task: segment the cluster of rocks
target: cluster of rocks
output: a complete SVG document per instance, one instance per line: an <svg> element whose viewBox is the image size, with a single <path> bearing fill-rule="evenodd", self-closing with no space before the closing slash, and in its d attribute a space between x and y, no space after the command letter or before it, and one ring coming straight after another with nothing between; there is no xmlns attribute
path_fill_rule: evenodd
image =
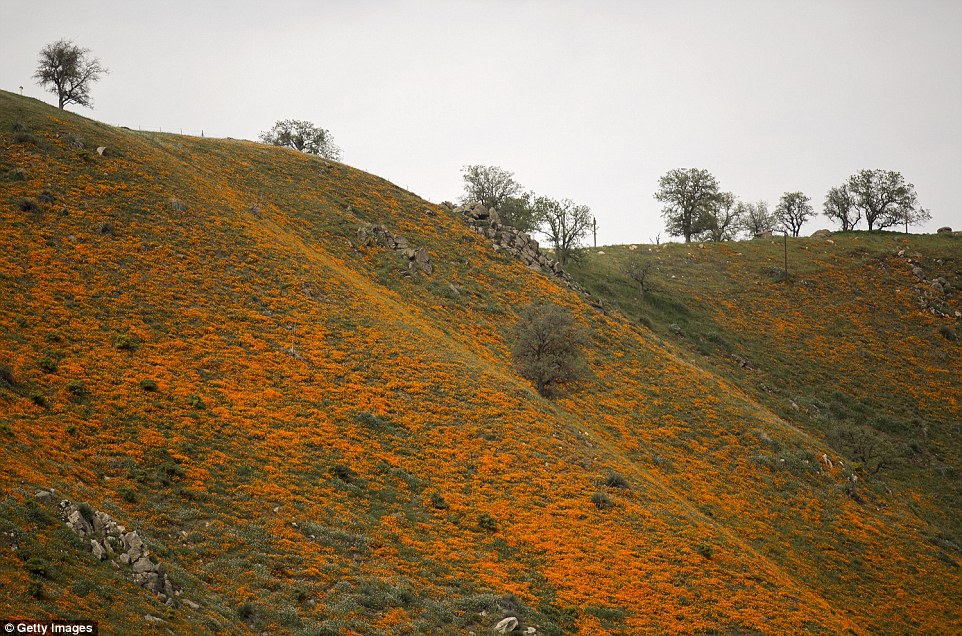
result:
<svg viewBox="0 0 962 636"><path fill-rule="evenodd" d="M506 253L522 262L530 268L536 271L549 273L561 279L570 286L574 283L558 262L550 258L540 250L538 242L525 233L511 226L503 224L496 209L486 207L480 203L470 203L455 208L454 212L461 215L475 231L493 241L495 251Z"/></svg>
<svg viewBox="0 0 962 636"><path fill-rule="evenodd" d="M394 250L407 259L409 272L422 271L429 275L433 272L433 266L428 253L422 248L414 248L410 247L406 238L400 235L394 235L386 227L376 225L366 228L362 227L357 229L357 238L359 245L366 247L379 246Z"/></svg>
<svg viewBox="0 0 962 636"><path fill-rule="evenodd" d="M962 312L950 309L945 301L945 295L954 291L956 287L944 277L940 276L929 279L922 265L922 255L917 253L907 255L904 249L898 252L898 257L906 259L906 263L912 267L912 273L917 282L916 289L919 295L918 301L920 309L927 311L934 315L962 320ZM941 265L943 261L939 260L937 264Z"/></svg>
<svg viewBox="0 0 962 636"><path fill-rule="evenodd" d="M180 590L176 589L169 577L163 564L154 562L150 556L150 551L136 531L129 531L104 512L78 506L69 500L64 499L58 505L59 515L69 529L88 542L89 548L95 558L101 561L109 560L117 568L128 568L137 584L157 594L160 601L172 607L177 605L176 597L180 596Z"/></svg>

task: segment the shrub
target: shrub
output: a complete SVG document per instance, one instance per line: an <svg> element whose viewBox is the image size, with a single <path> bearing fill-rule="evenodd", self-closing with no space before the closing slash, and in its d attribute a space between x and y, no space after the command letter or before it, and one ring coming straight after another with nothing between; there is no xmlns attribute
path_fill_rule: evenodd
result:
<svg viewBox="0 0 962 636"><path fill-rule="evenodd" d="M38 600L44 597L44 587L42 582L38 580L32 580L28 582L27 591L28 595Z"/></svg>
<svg viewBox="0 0 962 636"><path fill-rule="evenodd" d="M626 489L630 486L627 481L623 476L616 472L610 472L605 479L605 485L609 487L616 488Z"/></svg>
<svg viewBox="0 0 962 636"><path fill-rule="evenodd" d="M895 447L886 435L866 426L853 423L849 421L843 421L836 424L829 432L827 438L829 443L839 452L857 463L856 468L860 469L869 474L874 474L885 468L893 467L899 458Z"/></svg>
<svg viewBox="0 0 962 636"><path fill-rule="evenodd" d="M202 410L205 408L205 404L202 398L197 394L190 394L187 398L187 404L192 408L198 410Z"/></svg>
<svg viewBox="0 0 962 636"><path fill-rule="evenodd" d="M3 384L12 387L16 386L16 380L13 374L11 367L4 365L0 365L0 384Z"/></svg>
<svg viewBox="0 0 962 636"><path fill-rule="evenodd" d="M43 371L47 373L53 373L57 371L58 365L56 361L48 355L44 355L38 362L38 364Z"/></svg>
<svg viewBox="0 0 962 636"><path fill-rule="evenodd" d="M139 384L141 388L145 391L151 392L155 392L159 390L158 384L155 380L151 379L142 379Z"/></svg>
<svg viewBox="0 0 962 636"><path fill-rule="evenodd" d="M44 204L51 204L55 202L56 198L54 194L50 190L45 189L37 197L40 202Z"/></svg>
<svg viewBox="0 0 962 636"><path fill-rule="evenodd" d="M430 503L435 509L442 510L448 509L449 505L440 493L435 492L430 495Z"/></svg>
<svg viewBox="0 0 962 636"><path fill-rule="evenodd" d="M33 390L29 396L31 400L35 405L45 408L48 406L48 402L44 394L38 390Z"/></svg>
<svg viewBox="0 0 962 636"><path fill-rule="evenodd" d="M120 334L115 337L114 342L114 347L118 349L125 350L131 350L135 347L132 338L127 334Z"/></svg>
<svg viewBox="0 0 962 636"><path fill-rule="evenodd" d="M959 337L953 328L947 325L940 326L939 332L947 341L954 342L958 341Z"/></svg>
<svg viewBox="0 0 962 636"><path fill-rule="evenodd" d="M4 176L5 180L13 182L23 181L27 181L27 175L26 171L22 168L12 168L6 172Z"/></svg>
<svg viewBox="0 0 962 636"><path fill-rule="evenodd" d="M171 209L176 212L187 212L187 205L175 198L171 198L170 203Z"/></svg>
<svg viewBox="0 0 962 636"><path fill-rule="evenodd" d="M27 571L34 576L45 577L47 576L49 569L49 565L47 561L39 557L32 557L26 560L24 567Z"/></svg>
<svg viewBox="0 0 962 636"><path fill-rule="evenodd" d="M34 212L39 211L40 208L37 202L32 198L26 197L18 200L17 205L16 203L18 209L23 212Z"/></svg>
<svg viewBox="0 0 962 636"><path fill-rule="evenodd" d="M514 339L511 349L512 361L521 375L533 383L539 394L548 398L555 394L559 386L575 382L586 376L587 369L582 352L586 339L581 329L577 327L571 314L562 307L551 304L530 304L524 311L515 328Z"/></svg>
<svg viewBox="0 0 962 636"><path fill-rule="evenodd" d="M358 479L358 474L352 469L345 465L339 464L332 467L332 472L336 478L346 483L355 483Z"/></svg>
<svg viewBox="0 0 962 636"><path fill-rule="evenodd" d="M7 422L0 422L0 435L7 437L14 437L14 431Z"/></svg>
<svg viewBox="0 0 962 636"><path fill-rule="evenodd" d="M703 558L710 559L714 554L714 547L710 543L704 542L699 542L696 546L696 550Z"/></svg>
<svg viewBox="0 0 962 636"><path fill-rule="evenodd" d="M605 510L613 507L614 503L607 494L600 492L596 492L591 497L591 502L600 510Z"/></svg>
<svg viewBox="0 0 962 636"><path fill-rule="evenodd" d="M478 516L478 527L482 530L490 532L496 532L498 529L497 521L488 513L480 513Z"/></svg>
<svg viewBox="0 0 962 636"><path fill-rule="evenodd" d="M79 504L78 509L82 517L90 523L92 523L95 515L95 510L87 502L83 502Z"/></svg>
<svg viewBox="0 0 962 636"><path fill-rule="evenodd" d="M14 133L13 137L14 143L27 144L38 145L40 141L37 136L31 133L22 130Z"/></svg>
<svg viewBox="0 0 962 636"><path fill-rule="evenodd" d="M96 223L93 227L93 231L97 234L104 236L109 236L113 237L116 236L116 231L114 227L111 223L106 221Z"/></svg>
<svg viewBox="0 0 962 636"><path fill-rule="evenodd" d="M67 391L76 397L81 398L85 397L87 395L87 391L85 386L82 381L76 379L69 381L66 387Z"/></svg>
<svg viewBox="0 0 962 636"><path fill-rule="evenodd" d="M121 498L126 502L131 504L136 503L138 499L135 491L129 488L126 488L121 491Z"/></svg>
<svg viewBox="0 0 962 636"><path fill-rule="evenodd" d="M253 604L249 602L245 602L238 607L236 611L238 617L243 621L250 621L255 616L256 612L256 608Z"/></svg>

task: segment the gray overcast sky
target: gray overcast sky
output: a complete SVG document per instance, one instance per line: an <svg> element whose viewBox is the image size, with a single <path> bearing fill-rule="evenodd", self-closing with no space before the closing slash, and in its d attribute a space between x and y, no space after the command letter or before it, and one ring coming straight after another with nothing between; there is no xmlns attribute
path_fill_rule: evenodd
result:
<svg viewBox="0 0 962 636"><path fill-rule="evenodd" d="M70 107L77 112L111 124L251 139L281 118L307 119L331 131L348 164L380 175L432 201L453 200L462 193L461 166L476 163L502 166L536 193L589 205L599 221L599 244L648 241L664 230L659 205L653 198L659 176L675 167L705 167L742 200L766 199L773 206L784 191L802 190L820 212L826 191L861 168L896 169L917 186L920 202L934 214L927 232L946 224L962 230L962 208L957 193L962 183L962 0L848 1L711 1L571 2L557 1L337 2L0 0L0 88L56 102L31 80L39 49L62 36L90 49L112 72L93 87L94 110ZM804 231L831 225L821 217Z"/></svg>

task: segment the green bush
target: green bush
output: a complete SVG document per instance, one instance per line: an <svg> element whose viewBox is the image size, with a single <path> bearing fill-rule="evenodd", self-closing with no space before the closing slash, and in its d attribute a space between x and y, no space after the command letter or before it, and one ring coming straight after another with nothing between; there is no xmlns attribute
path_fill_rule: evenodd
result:
<svg viewBox="0 0 962 636"><path fill-rule="evenodd" d="M4 365L0 365L0 384L3 384L12 387L16 386L16 380L13 374L11 367Z"/></svg>
<svg viewBox="0 0 962 636"><path fill-rule="evenodd" d="M23 212L36 212L40 210L40 206L35 199L29 197L25 197L18 200L16 205L19 210Z"/></svg>
<svg viewBox="0 0 962 636"><path fill-rule="evenodd" d="M481 530L491 532L497 532L498 528L497 522L489 513L480 513L477 520L478 526Z"/></svg>
<svg viewBox="0 0 962 636"><path fill-rule="evenodd" d="M333 475L338 479L346 483L357 483L359 476L354 470L347 466L342 464L338 464L333 467L332 470Z"/></svg>
<svg viewBox="0 0 962 636"><path fill-rule="evenodd" d="M942 325L939 330L940 335L948 341L951 342L955 342L959 340L959 336L953 328L947 325Z"/></svg>
<svg viewBox="0 0 962 636"><path fill-rule="evenodd" d="M27 589L28 595L36 599L41 599L44 595L44 587L42 582L38 580L32 580L28 582Z"/></svg>
<svg viewBox="0 0 962 636"><path fill-rule="evenodd" d="M600 492L595 492L591 498L591 502L600 510L605 510L613 507L614 503L607 494Z"/></svg>
<svg viewBox="0 0 962 636"><path fill-rule="evenodd" d="M27 180L27 175L26 171L22 168L12 168L6 172L4 176L5 180L12 182L18 182Z"/></svg>
<svg viewBox="0 0 962 636"><path fill-rule="evenodd" d="M205 404L202 398L197 394L190 394L187 398L187 404L192 408L198 410L202 410L205 408Z"/></svg>
<svg viewBox="0 0 962 636"><path fill-rule="evenodd" d="M39 557L30 557L24 564L25 569L32 575L40 577L47 577L49 570L49 563L45 560Z"/></svg>
<svg viewBox="0 0 962 636"><path fill-rule="evenodd" d="M610 472L605 479L605 485L614 488L626 489L630 486L627 481L623 476L616 472Z"/></svg>
<svg viewBox="0 0 962 636"><path fill-rule="evenodd" d="M131 350L135 347L132 338L127 334L120 334L115 337L114 342L114 347L118 349L125 350Z"/></svg>
<svg viewBox="0 0 962 636"><path fill-rule="evenodd" d="M696 550L703 558L710 559L714 554L714 547L709 543L705 542L701 542L696 545Z"/></svg>
<svg viewBox="0 0 962 636"><path fill-rule="evenodd" d="M53 373L57 371L58 367L57 361L48 355L44 355L38 362L38 364L43 371L47 373Z"/></svg>
<svg viewBox="0 0 962 636"><path fill-rule="evenodd" d="M82 381L76 379L72 379L66 386L67 391L74 396L79 398L83 398L87 395L87 391L85 386Z"/></svg>
<svg viewBox="0 0 962 636"><path fill-rule="evenodd" d="M430 494L430 503L435 509L442 510L448 509L449 505L440 493L435 492Z"/></svg>
<svg viewBox="0 0 962 636"><path fill-rule="evenodd" d="M46 397L40 390L35 390L31 392L29 397L34 404L41 407L46 408L49 404Z"/></svg>
<svg viewBox="0 0 962 636"><path fill-rule="evenodd" d="M142 379L139 384L141 389L148 392L155 392L159 390L159 387L157 381L152 379Z"/></svg>
<svg viewBox="0 0 962 636"><path fill-rule="evenodd" d="M524 311L515 328L511 352L513 364L521 375L533 383L538 393L545 397L552 397L560 387L583 379L588 373L582 350L587 340L582 330L576 325L573 316L565 309L555 304L530 304Z"/></svg>
<svg viewBox="0 0 962 636"><path fill-rule="evenodd" d="M27 144L38 145L40 142L39 138L35 135L31 133L22 130L14 133L13 138L15 143L23 144Z"/></svg>

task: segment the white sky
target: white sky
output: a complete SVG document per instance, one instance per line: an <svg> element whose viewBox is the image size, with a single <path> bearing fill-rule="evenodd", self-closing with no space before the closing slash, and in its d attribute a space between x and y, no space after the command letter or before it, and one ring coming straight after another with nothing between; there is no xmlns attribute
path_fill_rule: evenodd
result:
<svg viewBox="0 0 962 636"><path fill-rule="evenodd" d="M773 206L784 191L802 190L820 212L826 191L863 167L898 170L916 186L921 204L934 214L927 232L946 224L962 230L962 0L828 1L815 0L580 2L547 1L327 2L0 0L0 88L56 102L32 82L38 51L63 36L91 49L112 72L93 87L94 110L68 107L86 116L117 125L253 139L280 118L305 119L330 130L349 164L379 175L432 201L454 200L462 193L461 166L474 163L502 166L535 193L589 205L599 221L599 244L649 241L664 230L655 193L659 176L676 167L709 169L726 189L747 201L766 199ZM823 217L802 229L804 234L830 225Z"/></svg>

